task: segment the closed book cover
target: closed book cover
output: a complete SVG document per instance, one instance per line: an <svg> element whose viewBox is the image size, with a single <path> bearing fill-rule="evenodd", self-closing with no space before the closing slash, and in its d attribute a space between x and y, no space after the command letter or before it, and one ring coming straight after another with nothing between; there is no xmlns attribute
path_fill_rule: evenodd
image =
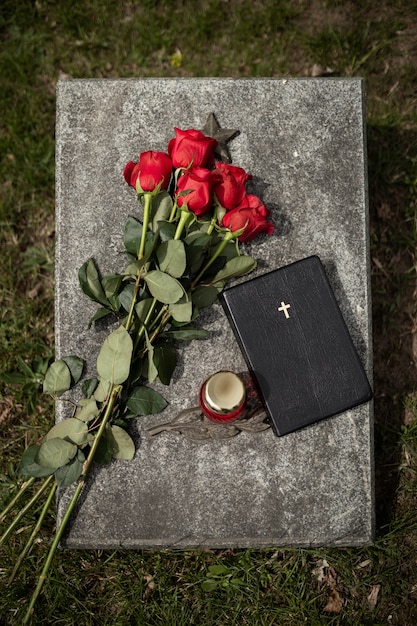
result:
<svg viewBox="0 0 417 626"><path fill-rule="evenodd" d="M312 256L224 290L221 300L251 372L255 378L276 434L280 436L354 407L371 399L372 393L366 374L359 358L319 257Z"/></svg>

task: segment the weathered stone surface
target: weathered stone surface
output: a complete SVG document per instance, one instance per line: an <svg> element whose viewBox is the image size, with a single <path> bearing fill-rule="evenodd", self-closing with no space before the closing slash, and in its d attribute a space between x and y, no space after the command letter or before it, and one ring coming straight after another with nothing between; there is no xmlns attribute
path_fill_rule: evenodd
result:
<svg viewBox="0 0 417 626"><path fill-rule="evenodd" d="M363 82L355 79L181 79L77 80L59 82L57 104L57 198L56 329L57 355L77 354L87 359L93 375L96 353L107 332L103 327L87 330L86 322L96 309L80 291L76 271L92 255L104 273L122 268L122 231L127 214L139 214L135 194L124 182L122 173L125 163L146 149L165 150L174 128L202 128L209 113L214 111L222 128L240 128L240 135L229 144L233 162L254 174L253 189L271 209L276 234L256 240L248 248L259 261L258 274L316 253L322 260L362 361L371 376L371 346L368 229ZM256 435L241 434L230 440L198 444L167 432L151 440L143 433L147 427L170 420L180 409L195 405L198 388L206 377L218 369L245 370L244 361L219 304L201 314L201 326L211 331L210 339L183 345L172 385L159 388L171 404L162 414L139 419L131 430L138 447L133 462L118 461L94 470L63 545L73 548L146 548L302 546L368 544L373 538L373 480L372 403L278 439L270 430ZM61 494L58 513L61 518L70 493Z"/></svg>

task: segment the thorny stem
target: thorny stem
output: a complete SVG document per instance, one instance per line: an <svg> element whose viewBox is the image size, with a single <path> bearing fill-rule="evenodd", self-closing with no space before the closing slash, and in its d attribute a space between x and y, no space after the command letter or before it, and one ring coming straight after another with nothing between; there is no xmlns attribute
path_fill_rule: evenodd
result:
<svg viewBox="0 0 417 626"><path fill-rule="evenodd" d="M36 601L40 593L47 576L57 548L86 481L87 476L102 436L105 430L114 407L122 389L121 385L113 386L103 418L92 445L87 459L84 464L83 470L76 488L66 510L60 525L55 534L54 540L50 548L36 587L33 593L24 619L22 624L28 624L31 619Z"/></svg>

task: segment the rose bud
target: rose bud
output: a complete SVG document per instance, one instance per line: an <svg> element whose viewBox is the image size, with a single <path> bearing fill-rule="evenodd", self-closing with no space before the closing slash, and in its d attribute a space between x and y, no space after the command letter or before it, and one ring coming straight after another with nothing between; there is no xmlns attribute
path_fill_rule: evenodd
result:
<svg viewBox="0 0 417 626"><path fill-rule="evenodd" d="M169 184L172 171L172 162L169 156L162 152L148 151L140 154L138 163L132 161L128 162L124 169L124 177L127 183L138 191L138 193L145 192L152 192L158 187L165 190Z"/></svg>
<svg viewBox="0 0 417 626"><path fill-rule="evenodd" d="M212 189L214 178L210 170L203 168L193 168L184 172L180 177L178 181L176 193L178 206L186 205L188 209L198 216L205 214L210 208L212 204Z"/></svg>
<svg viewBox="0 0 417 626"><path fill-rule="evenodd" d="M168 152L172 160L174 168L203 167L212 165L214 160L214 150L218 142L214 139L206 136L201 131L192 129L186 130L175 128L176 137L170 140L168 144Z"/></svg>
<svg viewBox="0 0 417 626"><path fill-rule="evenodd" d="M220 182L215 185L214 191L222 207L228 210L232 209L239 205L243 200L246 194L246 182L252 178L251 175L247 174L244 169L236 166L221 162L216 162L216 173L221 176Z"/></svg>
<svg viewBox="0 0 417 626"><path fill-rule="evenodd" d="M224 215L221 225L233 232L237 231L244 228L244 232L237 238L242 242L248 242L255 238L258 234L263 233L272 234L274 230L273 224L266 219L269 214L269 211L257 196L250 194L247 195L239 206L229 211Z"/></svg>

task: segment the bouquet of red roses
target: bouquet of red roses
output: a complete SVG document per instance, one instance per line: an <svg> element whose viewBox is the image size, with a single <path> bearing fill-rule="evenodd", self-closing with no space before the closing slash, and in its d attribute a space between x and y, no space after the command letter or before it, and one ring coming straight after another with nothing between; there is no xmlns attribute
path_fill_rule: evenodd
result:
<svg viewBox="0 0 417 626"><path fill-rule="evenodd" d="M160 412L167 404L164 398L148 384L157 379L168 386L176 364L175 341L203 339L208 333L193 324L200 310L212 304L229 279L246 274L257 265L253 257L241 254L238 242L248 242L261 233L273 233L273 226L268 219L268 211L259 198L247 192L246 186L251 176L240 167L214 160L217 141L198 130L176 130L176 136L168 142L167 152L146 151L140 154L138 162L129 161L124 169L124 179L135 189L142 208L142 217L128 216L123 233L128 265L120 272L101 276L93 259L87 260L79 270L79 280L83 292L100 306L89 324L107 316L119 322L117 329L110 332L100 349L96 364L97 376L81 381L84 364L79 357L71 355L55 361L49 368L43 382L44 391L57 399L80 382L83 398L75 402L72 416L54 425L41 442L25 449L17 473L26 478L0 517L1 522L37 478L44 481L29 503L21 509L0 539L0 544L10 536L30 507L37 504L43 494L48 494L39 518L12 573L12 580L21 561L33 546L36 535L53 499L57 486L65 488L75 484L73 495L53 541L23 623L28 623L54 554L82 490L92 462L106 463L113 459L132 459L135 452L134 444L126 429L131 418Z"/></svg>

